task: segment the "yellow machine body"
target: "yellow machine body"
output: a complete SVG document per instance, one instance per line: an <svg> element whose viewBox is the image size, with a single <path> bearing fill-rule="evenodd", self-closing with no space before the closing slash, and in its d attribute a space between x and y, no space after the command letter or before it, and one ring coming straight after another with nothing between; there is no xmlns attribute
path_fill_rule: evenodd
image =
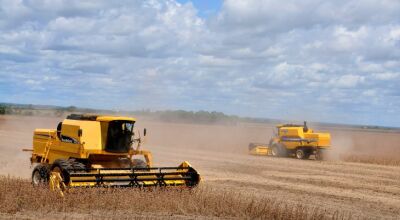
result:
<svg viewBox="0 0 400 220"><path fill-rule="evenodd" d="M31 163L37 165L32 174L32 181L35 185L39 182L48 182L52 189L63 189L71 187L104 186L128 186L133 187L182 185L191 187L199 184L200 176L187 161L176 167L153 167L151 152L139 149L143 139L134 137L134 124L137 120L131 117L87 115L78 115L72 114L60 123L56 129L35 129L33 139L33 147L31 159ZM137 156L142 156L145 160L137 159ZM133 143L137 143L137 147L133 147Z"/></svg>
<svg viewBox="0 0 400 220"><path fill-rule="evenodd" d="M325 150L330 148L331 142L331 138L330 133L317 133L312 129L308 128L305 122L304 125L300 125L286 124L276 126L276 131L275 136L271 138L269 144L250 143L249 148L249 153L255 155L289 156L293 155L300 159L307 159L310 155L315 155L317 159L322 159L322 154Z"/></svg>
<svg viewBox="0 0 400 220"><path fill-rule="evenodd" d="M138 152L131 148L129 152L119 153L113 153L105 150L107 137L108 126L110 121L122 120L133 123L137 120L133 118L121 117L101 116L96 119L96 121L75 120L67 119L63 120L61 130L61 136L58 137L56 129L35 129L33 140L33 151L32 162L38 162L44 159L51 164L57 159L63 159L76 158L87 159L91 156L96 155L100 155L112 157L116 157L130 155L148 155L151 157L150 152L143 151ZM148 160L148 165L151 166L151 160ZM61 137L66 137L64 141ZM108 166L105 164L98 164L101 165Z"/></svg>

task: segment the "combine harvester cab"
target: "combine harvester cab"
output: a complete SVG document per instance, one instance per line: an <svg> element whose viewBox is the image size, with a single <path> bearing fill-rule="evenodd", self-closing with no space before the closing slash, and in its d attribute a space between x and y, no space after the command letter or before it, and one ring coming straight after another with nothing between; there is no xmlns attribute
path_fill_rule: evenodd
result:
<svg viewBox="0 0 400 220"><path fill-rule="evenodd" d="M313 154L317 160L323 160L325 156L326 150L330 149L331 140L330 133L315 133L312 129L308 128L305 121L303 125L285 124L276 126L277 131L275 135L270 140L269 144L263 144L249 143L249 153L253 155L263 155L279 157L286 157L293 156L299 159L307 159Z"/></svg>
<svg viewBox="0 0 400 220"><path fill-rule="evenodd" d="M153 167L151 151L141 150L142 137L135 138L134 131L135 119L127 117L71 114L54 129L36 129L34 133L31 163L36 165L32 173L32 180L33 186L48 182L51 189L64 191L69 188L78 187L119 187L176 186L195 187L200 181L200 174L186 161L176 167ZM145 160L136 158L141 155ZM146 137L146 128L142 134Z"/></svg>

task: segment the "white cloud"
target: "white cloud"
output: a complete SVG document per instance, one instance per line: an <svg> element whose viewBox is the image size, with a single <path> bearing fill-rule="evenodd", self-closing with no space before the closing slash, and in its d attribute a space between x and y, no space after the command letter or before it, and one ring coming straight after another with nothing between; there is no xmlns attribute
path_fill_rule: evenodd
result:
<svg viewBox="0 0 400 220"><path fill-rule="evenodd" d="M354 88L358 86L365 81L365 77L357 75L349 74L341 76L337 79L331 80L330 83L333 87L346 88Z"/></svg>
<svg viewBox="0 0 400 220"><path fill-rule="evenodd" d="M347 28L340 26L335 28L334 33L334 37L335 41L333 42L332 43L332 47L335 49L343 51L353 51L360 47L364 41L364 38L369 37L367 29L363 26L356 30L352 31L347 30Z"/></svg>
<svg viewBox="0 0 400 220"><path fill-rule="evenodd" d="M245 1L235 0L226 0L222 11L218 17L219 21L231 28L235 28L239 27L255 33L262 31L288 31L294 28L311 28L317 26L328 26L334 24L345 24L351 26L358 26L365 23L378 24L384 24L400 18L398 12L400 8L400 2L395 0L379 1L374 0L362 1L346 1L342 0L334 1L305 0L300 2L295 0L278 1L266 0L268 1L250 0Z"/></svg>
<svg viewBox="0 0 400 220"><path fill-rule="evenodd" d="M199 55L199 63L203 65L210 66L231 66L238 65L239 63L239 61L226 58L220 58L212 56L204 55Z"/></svg>
<svg viewBox="0 0 400 220"><path fill-rule="evenodd" d="M390 108L392 112L400 108L399 92L400 76L400 2L396 0L376 1L341 0L335 1L309 0L302 1L288 0L279 2L251 0L246 1L226 0L217 15L206 18L199 17L192 3L180 4L172 0L123 1L35 0L0 0L0 100L26 102L50 102L42 104L65 104L107 108L164 108L196 110L200 109L224 111L228 113L262 117L283 118L299 117L299 112L316 112L314 119L330 121L354 116L354 123L368 123L364 119L370 119L369 123L395 123L382 118L372 117ZM14 91L20 99L9 99L8 91ZM361 107L365 113L363 119L356 119ZM366 102L366 97L373 98L373 103ZM103 106L104 100L108 100L108 106ZM342 111L344 104L348 112Z"/></svg>
<svg viewBox="0 0 400 220"><path fill-rule="evenodd" d="M373 77L378 80L384 80L384 81L400 79L400 74L398 71L397 73L391 72L386 72L382 73L379 73L373 74Z"/></svg>
<svg viewBox="0 0 400 220"><path fill-rule="evenodd" d="M48 25L48 30L56 32L72 33L76 34L78 33L80 34L89 32L94 30L96 21L92 19L79 17L66 18L64 17L59 17L54 20L50 21Z"/></svg>

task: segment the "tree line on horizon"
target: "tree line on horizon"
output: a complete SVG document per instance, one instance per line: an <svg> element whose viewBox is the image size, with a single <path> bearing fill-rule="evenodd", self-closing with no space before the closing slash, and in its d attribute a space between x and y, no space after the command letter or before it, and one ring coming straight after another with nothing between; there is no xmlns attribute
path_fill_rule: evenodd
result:
<svg viewBox="0 0 400 220"><path fill-rule="evenodd" d="M62 107L58 106L44 105L20 104L0 103L0 115L13 115L57 117L65 117L70 114L74 113L83 114L98 114L121 115L127 115L171 123L185 123L208 124L218 124L235 125L238 123L257 123L278 124L286 122L282 120L261 118L241 117L234 115L227 115L221 112L213 111L210 112L202 110L198 111L172 110L154 111L147 109L132 111L123 111L107 110L84 108L73 106ZM317 123L317 124L330 127L337 127L337 126L350 128L372 130L400 130L400 128L394 127L389 127L370 125L352 125L344 124L322 123Z"/></svg>
<svg viewBox="0 0 400 220"><path fill-rule="evenodd" d="M82 108L71 106L66 107L42 105L22 104L16 104L0 103L0 115L8 114L17 115L33 116L33 115L61 117L73 113L80 113L111 114L113 115L120 114L132 115L144 117L151 119L160 120L166 122L198 123L205 124L235 124L239 122L250 122L257 123L270 122L273 120L265 119L245 118L233 115L227 115L221 112L213 111L210 112L202 110L198 111L172 110L156 111L152 111L148 109L144 110L128 111L121 111L105 110Z"/></svg>

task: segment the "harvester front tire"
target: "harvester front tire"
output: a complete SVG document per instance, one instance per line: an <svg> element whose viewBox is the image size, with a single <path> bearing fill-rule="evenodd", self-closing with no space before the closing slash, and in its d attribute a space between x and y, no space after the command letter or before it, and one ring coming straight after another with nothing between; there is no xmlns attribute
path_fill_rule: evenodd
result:
<svg viewBox="0 0 400 220"><path fill-rule="evenodd" d="M307 152L303 149L299 148L301 149L297 149L295 153L297 159L307 159L309 156L309 154L307 158Z"/></svg>
<svg viewBox="0 0 400 220"><path fill-rule="evenodd" d="M133 159L132 162L132 167L137 168L148 168L147 163L144 161L140 159Z"/></svg>
<svg viewBox="0 0 400 220"><path fill-rule="evenodd" d="M32 173L32 182L33 186L38 186L43 184L47 184L49 180L49 168L48 166L43 164L38 164L34 169Z"/></svg>
<svg viewBox="0 0 400 220"><path fill-rule="evenodd" d="M85 171L87 168L84 163L79 162L74 159L72 159L68 160L68 161L72 167L75 171L77 170L81 171Z"/></svg>
<svg viewBox="0 0 400 220"><path fill-rule="evenodd" d="M276 143L272 145L272 150L271 148L272 154L275 157L286 157L287 155L286 148L280 144L279 144Z"/></svg>
<svg viewBox="0 0 400 220"><path fill-rule="evenodd" d="M272 145L271 153L272 151L272 156L277 157L279 156L279 150L277 146L275 144L273 147Z"/></svg>
<svg viewBox="0 0 400 220"><path fill-rule="evenodd" d="M51 167L51 171L54 172L59 172L62 178L64 183L67 184L69 183L69 174L68 170L72 170L74 169L70 162L70 161L62 159L56 159Z"/></svg>

